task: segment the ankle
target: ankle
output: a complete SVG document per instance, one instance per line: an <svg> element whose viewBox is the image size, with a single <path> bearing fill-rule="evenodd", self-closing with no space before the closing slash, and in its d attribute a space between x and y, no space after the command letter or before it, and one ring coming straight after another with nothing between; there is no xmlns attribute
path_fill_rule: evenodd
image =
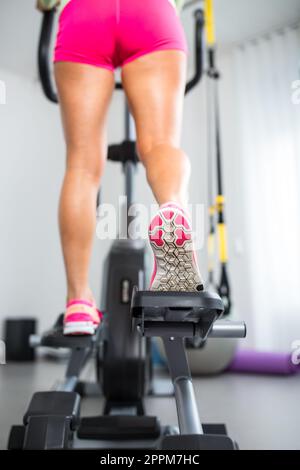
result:
<svg viewBox="0 0 300 470"><path fill-rule="evenodd" d="M182 208L186 205L182 203L183 202L178 200L172 199L169 200L163 203L159 204L159 207L162 208L170 206L174 206L177 207Z"/></svg>
<svg viewBox="0 0 300 470"><path fill-rule="evenodd" d="M167 203L160 204L159 209L172 208L176 208L184 212L184 214L189 216L190 218L190 211L188 205L189 204L186 204L181 201L169 200L171 201L165 202Z"/></svg>
<svg viewBox="0 0 300 470"><path fill-rule="evenodd" d="M67 302L77 299L84 300L88 301L92 303L95 303L95 299L90 288L70 288L68 289L67 298Z"/></svg>

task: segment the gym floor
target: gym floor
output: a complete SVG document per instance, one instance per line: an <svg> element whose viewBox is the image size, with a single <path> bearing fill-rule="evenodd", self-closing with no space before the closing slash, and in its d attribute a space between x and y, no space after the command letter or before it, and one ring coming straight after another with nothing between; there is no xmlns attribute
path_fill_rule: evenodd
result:
<svg viewBox="0 0 300 470"><path fill-rule="evenodd" d="M290 450L300 449L300 409L297 405L299 396L300 384L300 375L285 377L225 374L220 376L194 379L194 384L201 418L203 422L212 423L225 422L231 437L237 441L241 449L275 449ZM11 424L21 424L23 414L32 394L36 391L50 389L57 380L62 377L65 365L49 360L41 359L33 364L11 364L0 367L0 449L6 449L7 438ZM147 398L145 403L148 415L157 415L163 424L176 424L176 410L173 398ZM82 415L89 415L98 414L102 407L102 400L98 398L89 398L83 402ZM92 370L92 364L89 364L86 371L89 377ZM167 376L166 372L162 372L162 378Z"/></svg>

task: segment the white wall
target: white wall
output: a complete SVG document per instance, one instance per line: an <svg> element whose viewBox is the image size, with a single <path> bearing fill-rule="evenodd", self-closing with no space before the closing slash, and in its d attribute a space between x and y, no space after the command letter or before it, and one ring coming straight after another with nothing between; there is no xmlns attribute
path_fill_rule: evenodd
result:
<svg viewBox="0 0 300 470"><path fill-rule="evenodd" d="M300 17L300 4L299 0L252 0L223 0L215 0L216 27L217 37L221 41L222 47L228 48L237 42L241 42L257 36L276 28L293 23Z"/></svg>
<svg viewBox="0 0 300 470"><path fill-rule="evenodd" d="M0 32L0 79L5 81L7 88L7 105L0 105L0 208L1 222L0 245L0 290L1 294L0 325L6 316L33 316L40 319L40 330L49 326L59 312L63 311L65 302L65 281L57 225L57 205L64 167L64 146L58 108L47 102L43 96L37 79L36 60L36 49L41 17L33 8L34 0L1 0ZM222 91L222 115L224 154L225 161L224 168L231 259L230 270L236 312L251 324L252 299L248 295L247 284L249 280L243 253L244 234L243 219L243 201L237 195L242 184L239 177L239 158L235 147L234 114L232 103L230 51L220 57L223 74ZM206 202L205 99L205 88L203 84L186 99L183 132L183 147L190 156L193 168L191 184L191 202ZM110 110L109 131L109 142L117 142L123 138L123 101L121 93L116 93ZM92 287L99 298L101 280L101 265L109 244L96 239L91 270ZM104 201L116 202L115 188L122 187L122 176L112 164L108 164L103 184ZM153 200L150 191L146 188L144 171L140 167L137 185L137 199L148 203ZM190 20L184 15L189 37L192 33ZM205 264L205 251L200 254L201 265ZM247 341L251 342L251 333Z"/></svg>

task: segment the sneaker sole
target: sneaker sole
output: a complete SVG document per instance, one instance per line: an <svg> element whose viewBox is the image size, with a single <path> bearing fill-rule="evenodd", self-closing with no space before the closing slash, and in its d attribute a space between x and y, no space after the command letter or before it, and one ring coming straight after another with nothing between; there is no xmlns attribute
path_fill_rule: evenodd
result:
<svg viewBox="0 0 300 470"><path fill-rule="evenodd" d="M156 275L149 290L170 291L199 291L203 290L203 282L194 258L194 253L190 225L180 209L162 209L156 218L152 221L149 232L150 243L156 260Z"/></svg>
<svg viewBox="0 0 300 470"><path fill-rule="evenodd" d="M68 322L64 324L63 333L63 334L67 336L84 335L94 335L97 328L97 326L90 322Z"/></svg>

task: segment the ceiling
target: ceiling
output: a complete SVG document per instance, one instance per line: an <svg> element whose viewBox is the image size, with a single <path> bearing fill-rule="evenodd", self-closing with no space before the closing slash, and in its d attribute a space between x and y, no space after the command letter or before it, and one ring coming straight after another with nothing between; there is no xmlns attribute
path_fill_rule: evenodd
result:
<svg viewBox="0 0 300 470"><path fill-rule="evenodd" d="M300 20L300 0L215 0L215 4L216 26L218 41L221 46L228 46L271 30L275 28L284 26ZM191 16L187 10L183 15L184 21L190 26L190 19L187 18Z"/></svg>

